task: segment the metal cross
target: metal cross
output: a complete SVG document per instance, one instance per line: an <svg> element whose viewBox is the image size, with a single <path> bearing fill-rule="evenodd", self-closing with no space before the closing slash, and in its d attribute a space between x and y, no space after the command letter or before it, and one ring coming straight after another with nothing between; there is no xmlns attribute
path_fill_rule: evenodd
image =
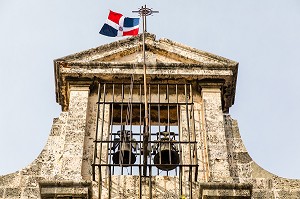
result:
<svg viewBox="0 0 300 199"><path fill-rule="evenodd" d="M159 13L159 11L153 11L152 8L147 8L146 5L144 6L142 6L139 10L135 11L131 11L134 13L139 13L139 16L141 16L143 20L143 33L146 32L147 32L146 21L146 17L150 15L153 15L153 13Z"/></svg>
<svg viewBox="0 0 300 199"><path fill-rule="evenodd" d="M143 59L144 79L144 91L145 111L145 122L143 138L143 156L144 154L143 163L143 175L146 176L147 174L147 170L148 150L149 132L149 127L148 108L147 88L146 68L146 64L145 47L145 32L147 31L146 28L146 17L153 14L154 13L158 13L158 11L154 11L150 8L148 8L145 6L147 5L143 6L137 11L131 11L134 13L140 13L138 14L142 17L143 23Z"/></svg>

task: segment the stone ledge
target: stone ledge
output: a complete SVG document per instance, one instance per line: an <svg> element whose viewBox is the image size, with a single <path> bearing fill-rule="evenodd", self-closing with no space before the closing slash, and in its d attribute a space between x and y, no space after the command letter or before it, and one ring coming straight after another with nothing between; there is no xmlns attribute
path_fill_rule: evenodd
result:
<svg viewBox="0 0 300 199"><path fill-rule="evenodd" d="M75 197L73 196L85 198L87 199L92 197L92 183L88 181L75 182L73 181L44 181L39 183L40 189L41 198L54 197L62 196L66 196Z"/></svg>
<svg viewBox="0 0 300 199"><path fill-rule="evenodd" d="M253 185L249 183L242 183L244 184L238 183L200 183L200 185L199 194L200 198L212 198L222 196L222 197L235 198L248 198L250 199L252 195L252 189Z"/></svg>

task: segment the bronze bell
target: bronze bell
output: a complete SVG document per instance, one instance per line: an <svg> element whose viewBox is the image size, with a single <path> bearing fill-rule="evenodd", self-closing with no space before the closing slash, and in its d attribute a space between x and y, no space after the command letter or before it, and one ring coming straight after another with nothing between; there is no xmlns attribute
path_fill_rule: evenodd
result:
<svg viewBox="0 0 300 199"><path fill-rule="evenodd" d="M154 164L157 164L157 168L158 168L165 171L169 171L174 169L178 166L180 161L177 147L176 146L173 142L175 141L175 136L174 132L168 132L164 131L166 132L158 132L157 134L158 138L158 142L154 148L155 148L154 154L155 152L154 160Z"/></svg>
<svg viewBox="0 0 300 199"><path fill-rule="evenodd" d="M136 146L135 139L131 138L131 131L126 130L122 130L117 132L120 138L118 138L114 139L114 143L112 148L114 151L117 147L119 149L114 153L113 154L112 159L114 164L120 164L125 167L129 166L125 164L134 164L136 160L136 156L135 155L132 151L132 149L136 150Z"/></svg>

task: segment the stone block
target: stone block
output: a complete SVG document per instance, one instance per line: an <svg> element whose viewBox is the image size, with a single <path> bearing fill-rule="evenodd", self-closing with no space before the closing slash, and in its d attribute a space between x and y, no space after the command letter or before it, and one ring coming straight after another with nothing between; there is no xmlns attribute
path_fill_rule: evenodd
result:
<svg viewBox="0 0 300 199"><path fill-rule="evenodd" d="M241 178L251 178L252 176L252 169L250 164L237 164L238 168L239 176Z"/></svg>
<svg viewBox="0 0 300 199"><path fill-rule="evenodd" d="M234 178L238 178L239 177L239 173L238 166L236 165L231 165L229 168L230 176Z"/></svg>
<svg viewBox="0 0 300 199"><path fill-rule="evenodd" d="M41 174L41 170L42 164L36 161L24 169L22 171L22 175L33 175L37 176Z"/></svg>
<svg viewBox="0 0 300 199"><path fill-rule="evenodd" d="M253 161L251 163L251 167L253 171L252 173L252 177L255 178L264 178L268 179L273 178L278 178L278 177L271 173L265 170L258 165Z"/></svg>
<svg viewBox="0 0 300 199"><path fill-rule="evenodd" d="M300 190L280 190L282 191L278 191L277 193L280 199L281 198L295 199L299 199L300 197Z"/></svg>
<svg viewBox="0 0 300 199"><path fill-rule="evenodd" d="M58 118L54 118L53 121L54 126L56 123L56 125L60 124L64 124L65 123L68 116L68 112L62 112Z"/></svg>
<svg viewBox="0 0 300 199"><path fill-rule="evenodd" d="M21 189L19 188L6 188L5 193L5 198L14 199L21 198Z"/></svg>
<svg viewBox="0 0 300 199"><path fill-rule="evenodd" d="M87 105L86 100L82 99L81 101L75 102L73 103L75 104L70 104L69 114L69 118L76 119L85 119L86 115L86 113Z"/></svg>
<svg viewBox="0 0 300 199"><path fill-rule="evenodd" d="M61 120L58 118L53 118L53 124L60 124Z"/></svg>
<svg viewBox="0 0 300 199"><path fill-rule="evenodd" d="M233 159L235 163L249 163L253 160L252 159L249 155L248 152L233 152L232 155L228 155L228 159L231 160L229 159Z"/></svg>
<svg viewBox="0 0 300 199"><path fill-rule="evenodd" d="M22 197L23 198L38 199L40 198L40 193L39 188L26 188L23 190Z"/></svg>
<svg viewBox="0 0 300 199"><path fill-rule="evenodd" d="M65 157L63 158L62 169L62 174L65 178L66 179L71 179L75 180L76 179L80 179L81 175L81 169L82 161L81 157Z"/></svg>
<svg viewBox="0 0 300 199"><path fill-rule="evenodd" d="M240 132L239 131L238 124L237 120L233 120L232 122L232 126L233 136L235 138L241 138Z"/></svg>
<svg viewBox="0 0 300 199"><path fill-rule="evenodd" d="M270 188L269 186L269 182L268 181L270 180L263 178L252 178L254 179L250 179L246 180L253 184L253 189L257 189L266 190Z"/></svg>
<svg viewBox="0 0 300 199"><path fill-rule="evenodd" d="M223 171L225 175L225 172L227 176L227 173L229 177L229 165L227 161L228 160L215 160L213 161L212 161L210 165L210 169L212 172L217 171Z"/></svg>
<svg viewBox="0 0 300 199"><path fill-rule="evenodd" d="M15 172L17 173L7 174L9 175L0 176L0 187L15 187L19 186L21 178L20 180L20 172Z"/></svg>
<svg viewBox="0 0 300 199"><path fill-rule="evenodd" d="M50 131L50 136L57 136L61 135L61 125L52 125L51 132Z"/></svg>
<svg viewBox="0 0 300 199"><path fill-rule="evenodd" d="M283 178L277 176L273 176L273 182L274 188L279 189L284 189L288 187L293 188L291 189L300 188L300 180L291 179Z"/></svg>
<svg viewBox="0 0 300 199"><path fill-rule="evenodd" d="M209 144L213 144L224 145L226 144L225 136L223 134L211 133L207 135L207 142L208 140Z"/></svg>
<svg viewBox="0 0 300 199"><path fill-rule="evenodd" d="M225 145L212 145L212 144L208 146L208 152L210 161L211 160L226 160L228 159L227 150L227 146Z"/></svg>
<svg viewBox="0 0 300 199"><path fill-rule="evenodd" d="M41 172L41 176L49 176L53 175L53 171L54 169L57 165L52 162L45 162L47 163L43 163L42 166Z"/></svg>
<svg viewBox="0 0 300 199"><path fill-rule="evenodd" d="M228 182L229 179L231 181L230 177L230 173L229 170L215 170L211 172L210 178L212 182Z"/></svg>
<svg viewBox="0 0 300 199"><path fill-rule="evenodd" d="M1 199L4 198L4 193L5 189L4 188L0 188L0 197Z"/></svg>
<svg viewBox="0 0 300 199"><path fill-rule="evenodd" d="M229 141L228 139L228 144L234 152L247 152L247 151L243 143L242 139L230 139Z"/></svg>
<svg viewBox="0 0 300 199"><path fill-rule="evenodd" d="M240 189L242 190L237 189L235 191L234 189L234 194L237 196L245 197L246 196L250 196L251 193L250 190L244 190Z"/></svg>
<svg viewBox="0 0 300 199"><path fill-rule="evenodd" d="M224 131L225 129L225 135L226 139L233 139L234 138L233 135L232 128L225 125Z"/></svg>
<svg viewBox="0 0 300 199"><path fill-rule="evenodd" d="M74 131L78 131L85 132L86 125L85 122L87 120L83 119L69 119L67 122L65 129L67 132Z"/></svg>
<svg viewBox="0 0 300 199"><path fill-rule="evenodd" d="M66 133L65 142L65 143L72 144L81 144L79 145L83 146L84 138L84 132L82 131L70 131Z"/></svg>
<svg viewBox="0 0 300 199"><path fill-rule="evenodd" d="M69 118L72 119L85 119L86 115L86 104L84 104L80 105L83 107L77 106L79 107L71 107L73 108L69 110ZM85 107L83 106L85 105Z"/></svg>
<svg viewBox="0 0 300 199"><path fill-rule="evenodd" d="M45 163L46 162L53 162L55 159L55 157L53 153L49 153L49 152L46 148L46 150L44 149L39 155L38 157L30 166L32 165Z"/></svg>
<svg viewBox="0 0 300 199"><path fill-rule="evenodd" d="M265 190L253 190L252 195L253 198L256 199L275 199L275 197L273 191ZM289 197L286 199L290 199Z"/></svg>
<svg viewBox="0 0 300 199"><path fill-rule="evenodd" d="M64 149L64 156L75 156L79 157L82 156L83 152L83 143L82 145L74 144L65 144Z"/></svg>
<svg viewBox="0 0 300 199"><path fill-rule="evenodd" d="M21 179L21 185L20 187L34 188L38 188L38 182L43 180L45 179L44 177L40 177L34 176L23 175Z"/></svg>
<svg viewBox="0 0 300 199"><path fill-rule="evenodd" d="M224 125L223 121L219 121L211 120L207 119L206 122L206 126L207 134L213 133L217 133L218 135L218 133L223 134L224 130ZM225 138L225 133L224 136Z"/></svg>

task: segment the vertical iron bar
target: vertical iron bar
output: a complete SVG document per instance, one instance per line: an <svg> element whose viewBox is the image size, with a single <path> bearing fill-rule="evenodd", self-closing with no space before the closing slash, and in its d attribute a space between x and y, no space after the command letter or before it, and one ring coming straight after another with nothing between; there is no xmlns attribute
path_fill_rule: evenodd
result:
<svg viewBox="0 0 300 199"><path fill-rule="evenodd" d="M112 90L112 102L109 108L111 109L110 112L110 135L108 136L109 142L107 144L107 153L109 154L107 154L109 166L108 165L109 173L109 186L108 190L109 194L109 199L111 198L111 154L112 140L113 124L113 112L114 108L113 110L114 100L114 85L113 83Z"/></svg>
<svg viewBox="0 0 300 199"><path fill-rule="evenodd" d="M142 143L142 141L141 143L142 139L142 135L141 137L142 133L142 86L140 83L140 104L139 109L140 115L139 119L140 117L140 129L139 142L140 147ZM142 168L141 165L140 167L142 160L142 152L140 149L139 158L139 182L140 180L139 187L139 199L142 199L142 170L141 172Z"/></svg>
<svg viewBox="0 0 300 199"><path fill-rule="evenodd" d="M149 105L148 103L149 107L148 106L149 114L149 138L147 146L147 153L148 151L148 147L150 143L151 145L151 135L152 131L151 126L151 84L147 84L149 85L148 89L149 97ZM152 168L151 166L147 167L149 168L149 187L150 191L149 189L150 198L152 198L152 181L151 177L152 173ZM149 156L147 156L149 159L151 165L151 152L149 152Z"/></svg>
<svg viewBox="0 0 300 199"><path fill-rule="evenodd" d="M191 149L191 145L190 141L191 143L190 134L190 128L189 113L188 101L187 94L187 84L185 84L185 92L186 108L186 112L187 128L188 142L189 148L189 152L190 160L189 158L190 163L189 161L190 165L192 162Z"/></svg>
<svg viewBox="0 0 300 199"><path fill-rule="evenodd" d="M142 133L142 86L140 83L140 103L139 107L140 117L139 116L140 120L140 130L139 141L140 147L142 143L142 135L141 137ZM142 162L142 151L140 150L139 158L140 160L139 164L143 163ZM140 148L141 150L141 146ZM139 168L141 168L140 166Z"/></svg>
<svg viewBox="0 0 300 199"><path fill-rule="evenodd" d="M160 122L160 118L161 120L160 115L160 85L158 82L158 121L159 129L158 134L159 134L158 138L159 138L161 137ZM161 150L158 151L159 155L159 164L161 164ZM157 173L159 176L159 170L157 167ZM159 144L161 143L157 143L157 146L161 145ZM156 139L158 140L160 139Z"/></svg>
<svg viewBox="0 0 300 199"><path fill-rule="evenodd" d="M123 147L121 147L123 136L123 128L125 131L125 128L123 126L123 110L124 94L124 83L122 83L121 90L121 111L120 109L121 114L120 123L121 121L120 138L119 143L120 149ZM119 157L119 162L121 169L121 175L123 175L123 150L120 150Z"/></svg>
<svg viewBox="0 0 300 199"><path fill-rule="evenodd" d="M132 106L133 90L133 78L132 76L130 87L130 94L129 98L130 96L129 102L130 100L129 106L130 104L130 118L129 122L130 128L130 141L129 139L130 145L130 150L132 150L132 137L133 139L132 130L132 113L133 109ZM129 153L129 164L131 164L132 153ZM132 175L133 166L130 166L130 175Z"/></svg>
<svg viewBox="0 0 300 199"><path fill-rule="evenodd" d="M191 99L192 103L191 108L192 108L193 126L193 130L194 140L193 138L194 144L195 160L195 164L197 165L195 169L195 180L197 183L198 173L198 155L197 146L196 139L196 135L195 128L196 130L195 121L195 116L194 103L193 88L191 84L190 86Z"/></svg>
<svg viewBox="0 0 300 199"><path fill-rule="evenodd" d="M152 167L150 164L149 169L149 198L152 199Z"/></svg>
<svg viewBox="0 0 300 199"><path fill-rule="evenodd" d="M111 193L112 185L111 172L111 166L107 167L109 168L109 185L108 190L109 188L108 193L108 198L111 199Z"/></svg>
<svg viewBox="0 0 300 199"><path fill-rule="evenodd" d="M139 182L140 180L139 185L139 199L142 199L142 180L141 169L142 169L140 165L139 166Z"/></svg>
<svg viewBox="0 0 300 199"><path fill-rule="evenodd" d="M102 114L101 130L100 139L100 148L99 155L100 159L99 176L99 181L101 185L101 191L102 189L102 168L101 164L102 160L102 150L103 138L104 124L105 110L106 94L106 83L104 84L103 93L103 97Z"/></svg>
<svg viewBox="0 0 300 199"><path fill-rule="evenodd" d="M189 194L191 199L192 199L192 166L190 166L189 169Z"/></svg>
<svg viewBox="0 0 300 199"><path fill-rule="evenodd" d="M176 135L176 131L174 127L174 135L173 139L176 140L178 140L179 141L177 137L178 137L179 133L179 130L177 134ZM177 111L176 111L177 125L177 127L179 122L178 119L178 114L177 116L178 112L177 113L178 109L177 105L178 105L177 103L176 105ZM173 90L173 94L175 94L175 96L176 99L176 88L177 84L175 85L171 85L174 86L175 93L174 92ZM179 175L178 174L178 167L176 167L175 170L175 176ZM174 144L175 146L175 148L178 147L178 144ZM172 101L174 102L175 100L173 97ZM176 119L175 121L175 127L176 125ZM180 151L178 151L178 152L180 156ZM180 148L177 148L178 149Z"/></svg>
<svg viewBox="0 0 300 199"><path fill-rule="evenodd" d="M178 130L179 148L180 154L179 159L180 157L179 170L179 189L180 195L184 194L182 192L182 162L183 164L182 160L182 156L183 156L182 152L181 139L181 133L180 128L181 130L180 126L181 128L180 113L181 113L180 110L178 95L178 85L176 84L175 90L176 96L177 110L177 114Z"/></svg>
<svg viewBox="0 0 300 199"><path fill-rule="evenodd" d="M101 171L100 167L101 167L99 164L98 169L99 175L98 190L98 199L101 199L102 197L102 180L100 180L100 175Z"/></svg>
<svg viewBox="0 0 300 199"><path fill-rule="evenodd" d="M149 95L148 99L149 103L148 104L148 119L149 131L148 129L149 135L149 140L148 140L151 144L151 135L152 131L151 126L152 126L151 121L151 86L152 85L148 84L148 97Z"/></svg>
<svg viewBox="0 0 300 199"><path fill-rule="evenodd" d="M171 139L170 124L170 106L169 102L170 103L169 89L169 85L168 83L166 89L167 105L167 126L166 130L169 134L169 141L168 145L170 146L168 146L169 152L169 164L172 165L171 149L171 141L170 143ZM168 172L167 172L168 174L170 173Z"/></svg>
<svg viewBox="0 0 300 199"><path fill-rule="evenodd" d="M110 142L111 140L110 144L113 145L113 123L114 109L115 95L114 97L115 93L115 84L112 84L112 97L111 112L111 125L110 138ZM111 150L112 145L110 148L109 164L111 164L112 148ZM115 167L113 165L112 170L112 175L114 175L114 171Z"/></svg>
<svg viewBox="0 0 300 199"><path fill-rule="evenodd" d="M148 130L148 106L147 91L147 87L146 69L146 64L145 45L145 33L146 19L145 21L146 16L144 14L142 18L143 20L143 55L144 81L144 87L145 113L145 122L143 144L143 153L144 157L143 162L144 165L143 170L143 175L146 176L147 174L147 159L148 153L147 149L149 133ZM144 8L146 8L146 4L145 7L141 7Z"/></svg>

